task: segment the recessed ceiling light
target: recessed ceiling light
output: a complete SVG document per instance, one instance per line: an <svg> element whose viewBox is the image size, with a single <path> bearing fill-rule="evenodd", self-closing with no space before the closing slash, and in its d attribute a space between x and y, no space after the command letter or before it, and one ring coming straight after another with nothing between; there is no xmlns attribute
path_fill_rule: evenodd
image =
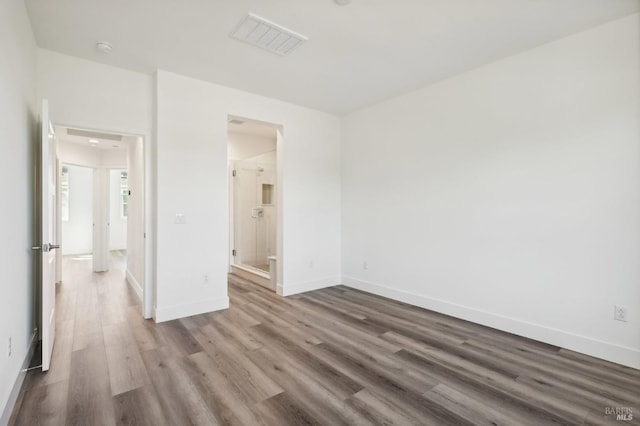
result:
<svg viewBox="0 0 640 426"><path fill-rule="evenodd" d="M89 139L88 143L89 142L91 144L95 145L101 143L98 140L94 139Z"/></svg>
<svg viewBox="0 0 640 426"><path fill-rule="evenodd" d="M106 42L97 42L96 45L97 50L105 54L109 54L112 51L113 47L110 43Z"/></svg>

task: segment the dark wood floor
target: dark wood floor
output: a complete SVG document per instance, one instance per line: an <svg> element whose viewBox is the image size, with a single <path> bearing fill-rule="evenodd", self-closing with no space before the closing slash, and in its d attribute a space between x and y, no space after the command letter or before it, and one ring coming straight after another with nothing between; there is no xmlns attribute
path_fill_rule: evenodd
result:
<svg viewBox="0 0 640 426"><path fill-rule="evenodd" d="M123 271L117 268L106 274L91 274L89 261L66 258L64 279L58 293L57 339L50 372L29 372L12 420L15 425L114 424L143 425L224 424L247 425L361 425L429 425L466 424L497 425L590 424L623 424L607 413L618 408L631 408L634 424L640 424L640 372L600 360L340 286L284 298L232 276L229 287L231 306L228 310L159 324L141 319L139 302L125 282Z"/></svg>

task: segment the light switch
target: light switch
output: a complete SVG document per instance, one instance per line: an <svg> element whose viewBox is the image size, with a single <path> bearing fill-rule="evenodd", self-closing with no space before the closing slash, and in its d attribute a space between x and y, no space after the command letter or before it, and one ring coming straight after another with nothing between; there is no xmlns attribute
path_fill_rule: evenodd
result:
<svg viewBox="0 0 640 426"><path fill-rule="evenodd" d="M175 224L186 224L186 216L183 214L176 214L175 217Z"/></svg>

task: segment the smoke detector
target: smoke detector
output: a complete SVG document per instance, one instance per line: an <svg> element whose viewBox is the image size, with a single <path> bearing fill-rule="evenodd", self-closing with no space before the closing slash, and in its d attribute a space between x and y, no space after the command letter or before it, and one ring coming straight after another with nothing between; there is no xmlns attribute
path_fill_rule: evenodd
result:
<svg viewBox="0 0 640 426"><path fill-rule="evenodd" d="M109 54L112 51L113 47L110 43L105 42L101 41L96 43L96 49L101 52L105 54Z"/></svg>
<svg viewBox="0 0 640 426"><path fill-rule="evenodd" d="M252 13L250 13L241 20L230 35L233 38L282 56L289 54L302 43L309 39L305 36L300 34Z"/></svg>

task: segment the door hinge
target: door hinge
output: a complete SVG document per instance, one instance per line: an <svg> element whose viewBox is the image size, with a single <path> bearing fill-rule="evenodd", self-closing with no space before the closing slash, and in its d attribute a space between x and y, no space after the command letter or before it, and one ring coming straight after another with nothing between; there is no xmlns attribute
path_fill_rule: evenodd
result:
<svg viewBox="0 0 640 426"><path fill-rule="evenodd" d="M232 256L236 257L234 256L236 256L236 251L234 248L232 251Z"/></svg>
<svg viewBox="0 0 640 426"><path fill-rule="evenodd" d="M233 170L232 172L232 176L235 177L236 175L236 170Z"/></svg>

